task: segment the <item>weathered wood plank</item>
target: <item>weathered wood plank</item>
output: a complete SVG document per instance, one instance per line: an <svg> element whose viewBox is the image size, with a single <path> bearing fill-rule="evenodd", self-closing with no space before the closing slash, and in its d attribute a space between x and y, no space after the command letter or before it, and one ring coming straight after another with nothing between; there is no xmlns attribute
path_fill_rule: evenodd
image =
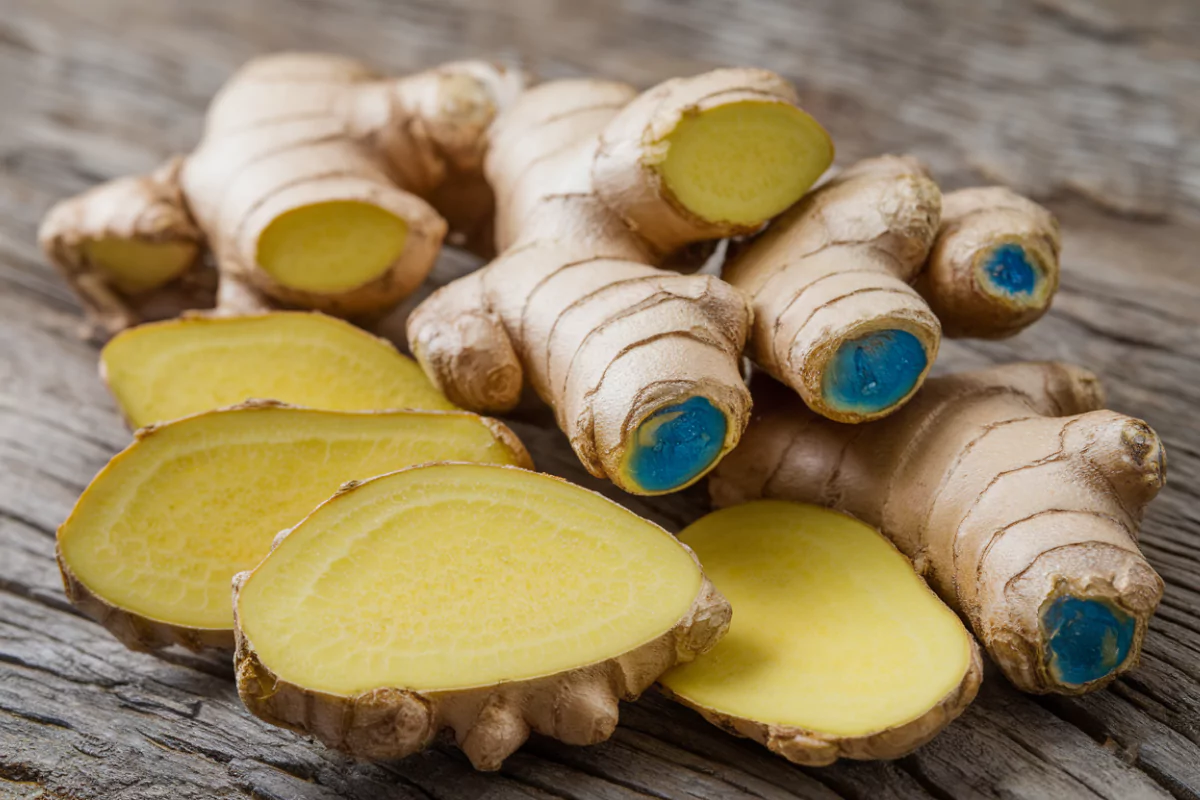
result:
<svg viewBox="0 0 1200 800"><path fill-rule="evenodd" d="M878 4L644 0L627 4L416 0L402 4L371 0L158 0L7 0L0 31L0 420L0 797L143 798L632 798L636 797L1081 798L1200 797L1200 434L1191 421L1200 396L1200 148L1200 8L1186 0L1139 3L1031 0ZM143 169L194 143L208 97L239 62L261 51L328 48L363 55L395 73L459 56L488 55L519 60L546 76L599 73L643 84L722 63L752 63L782 71L801 85L807 106L833 131L842 163L878 151L909 150L927 159L948 186L1000 179L1049 201L1063 220L1066 250L1063 292L1046 321L1006 343L947 343L938 370L1023 358L1061 358L1085 364L1103 376L1115 408L1147 418L1168 443L1171 480L1146 520L1142 541L1169 586L1141 668L1106 691L1083 698L1026 698L991 673L979 702L941 737L901 762L802 770L654 695L626 707L612 742L582 749L536 739L494 776L478 775L450 748L394 763L362 766L249 717L239 706L225 661L171 652L165 660L130 653L64 602L53 561L53 532L88 479L130 438L95 373L95 349L77 339L78 305L41 258L34 241L38 218L50 202L108 177ZM675 530L704 512L701 489L651 501L623 496L585 475L544 410L531 403L519 409L513 424L544 469L600 490ZM467 256L446 254L431 283L441 283L475 265ZM386 326L393 335L402 329L402 313Z"/></svg>

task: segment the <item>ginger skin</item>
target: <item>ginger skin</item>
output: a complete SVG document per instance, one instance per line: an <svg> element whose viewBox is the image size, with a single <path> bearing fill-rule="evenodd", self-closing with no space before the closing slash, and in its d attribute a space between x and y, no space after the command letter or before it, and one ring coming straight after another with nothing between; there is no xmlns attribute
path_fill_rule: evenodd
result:
<svg viewBox="0 0 1200 800"><path fill-rule="evenodd" d="M1050 212L1002 187L964 189L944 196L917 159L907 156L881 156L856 163L807 196L740 251L725 268L723 277L752 297L755 317L749 354L761 368L799 393L810 409L835 421L857 423L887 416L908 401L924 381L943 336L996 338L1012 335L1036 321L1047 310L1058 284L1059 227Z"/></svg>
<svg viewBox="0 0 1200 800"><path fill-rule="evenodd" d="M218 314L258 312L277 307L306 308L363 320L386 312L421 283L433 264L449 224L462 240L479 245L489 237L492 205L481 174L485 131L498 109L520 90L523 76L483 62L457 62L399 79L382 79L354 59L315 54L278 54L249 61L218 93L208 111L203 140L191 155L173 159L150 175L113 181L58 204L45 216L39 235L43 250L76 290L98 334L106 338L134 324L216 304ZM205 261L211 252L220 278L214 299L212 274Z"/></svg>
<svg viewBox="0 0 1200 800"><path fill-rule="evenodd" d="M1042 317L1048 309L1059 284L1060 233L1057 221L1047 209L1003 187L982 187L959 190L945 195L939 232L926 266L914 286L941 321L944 335L951 337L1000 338L1014 335Z"/></svg>
<svg viewBox="0 0 1200 800"><path fill-rule="evenodd" d="M796 390L812 410L841 422L858 422L885 416L913 395L935 359L940 339L940 323L910 285L922 268L937 231L941 210L941 192L918 161L910 157L885 156L858 162L809 195L775 222L725 269L724 278L753 298L755 318L749 353L758 366Z"/></svg>
<svg viewBox="0 0 1200 800"><path fill-rule="evenodd" d="M741 378L739 361L751 320L750 306L739 292L712 276L686 276L655 268L685 245L752 231L799 198L828 165L833 153L826 133L796 106L795 90L776 74L758 70L730 69L667 82L640 95L624 84L591 80L552 82L526 91L490 130L485 172L496 194L498 258L486 267L441 289L417 308L408 321L408 341L427 374L451 401L467 409L500 413L515 406L526 380L551 407L586 469L634 493L655 494L677 490L698 479L737 442L749 411L749 397ZM759 147L741 147L749 136Z"/></svg>
<svg viewBox="0 0 1200 800"><path fill-rule="evenodd" d="M1079 368L1056 363L1023 363L932 379L912 402L885 420L860 426L842 426L816 416L769 387L755 393L759 406L739 448L711 475L710 492L718 507L765 497L813 502L851 513L887 535L950 606L964 616L1007 677L1022 691L1079 694L1101 687L1136 664L1148 622L1162 595L1163 583L1138 550L1135 536L1145 508L1165 481L1165 453L1155 433L1143 422L1102 408L1103 397L1096 377Z"/></svg>

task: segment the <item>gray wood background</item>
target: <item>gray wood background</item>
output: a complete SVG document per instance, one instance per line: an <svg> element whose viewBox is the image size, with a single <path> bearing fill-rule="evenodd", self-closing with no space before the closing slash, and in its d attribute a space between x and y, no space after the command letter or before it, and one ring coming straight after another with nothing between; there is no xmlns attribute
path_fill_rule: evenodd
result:
<svg viewBox="0 0 1200 800"><path fill-rule="evenodd" d="M593 3L537 0L0 0L0 797L116 800L215 798L357 799L578 798L1105 798L1200 797L1200 432L1200 66L1200 5L1193 0L816 0L630 0ZM1106 690L1080 699L1022 697L990 671L979 701L939 739L899 762L799 769L653 695L622 709L622 725L608 744L579 749L536 738L496 775L476 775L453 749L437 749L401 762L361 765L249 717L238 704L226 662L173 652L163 659L131 653L65 603L53 561L53 533L90 477L130 438L95 373L96 349L76 338L80 308L34 246L37 219L52 202L102 180L146 168L194 143L208 98L237 65L253 54L287 48L325 49L358 55L398 74L450 58L481 55L516 60L548 77L595 73L643 84L725 63L773 67L798 82L806 105L833 133L842 163L884 151L911 151L930 162L946 186L1004 181L1049 203L1065 224L1064 289L1047 320L1017 338L997 344L950 343L938 367L943 370L1023 358L1061 358L1100 372L1115 408L1148 419L1169 445L1170 483L1147 515L1142 544L1168 585L1139 669ZM544 412L527 408L513 423L543 468L593 487ZM704 493L693 491L654 503L618 498L675 530L704 512ZM466 256L447 253L436 274L439 283L474 265Z"/></svg>

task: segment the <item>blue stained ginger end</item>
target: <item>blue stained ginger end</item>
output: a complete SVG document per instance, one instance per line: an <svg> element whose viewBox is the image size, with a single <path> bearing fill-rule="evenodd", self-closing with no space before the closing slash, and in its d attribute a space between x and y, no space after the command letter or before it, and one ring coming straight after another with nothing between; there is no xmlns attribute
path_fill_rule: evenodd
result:
<svg viewBox="0 0 1200 800"><path fill-rule="evenodd" d="M826 403L839 411L850 413L871 414L886 410L903 400L916 386L929 363L923 344L911 333L897 328L872 332L842 343L831 360L823 379L823 393Z"/></svg>
<svg viewBox="0 0 1200 800"><path fill-rule="evenodd" d="M684 487L702 475L713 465L723 449L728 425L725 415L706 398L697 396L678 404L659 409L644 420L632 436L624 468L627 478L646 492L667 492Z"/></svg>
<svg viewBox="0 0 1200 800"><path fill-rule="evenodd" d="M1105 677L1121 666L1129 655L1137 622L1134 617L1104 600L1061 595L1044 606L1040 616L1044 642L1047 668L1055 681L1070 685L1082 685Z"/></svg>
<svg viewBox="0 0 1200 800"><path fill-rule="evenodd" d="M984 288L996 293L1022 299L1034 296L1040 279L1040 271L1021 245L1014 243L1004 243L993 248L981 267L989 285Z"/></svg>

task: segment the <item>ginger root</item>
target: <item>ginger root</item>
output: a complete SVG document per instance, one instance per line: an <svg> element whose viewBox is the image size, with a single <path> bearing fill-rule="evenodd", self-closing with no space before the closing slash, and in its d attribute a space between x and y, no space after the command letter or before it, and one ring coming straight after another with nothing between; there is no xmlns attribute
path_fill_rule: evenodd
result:
<svg viewBox="0 0 1200 800"><path fill-rule="evenodd" d="M348 479L361 479L432 460L445 459L532 467L529 457L518 439L500 423L463 412L400 412L350 413L293 408L258 400L235 408L209 412L139 431L133 444L113 458L89 485L58 532L58 561L70 600L132 649L151 650L177 643L191 649L234 647L229 585L234 574L256 565L268 552L275 534L300 520Z"/></svg>
<svg viewBox="0 0 1200 800"><path fill-rule="evenodd" d="M100 371L128 422L135 428L257 398L275 400L299 406L331 410L380 410L393 409L452 410L456 408L431 386L417 365L388 343L338 319L311 312L273 312L261 315L221 318L197 316L142 325L115 336L101 352Z"/></svg>
<svg viewBox="0 0 1200 800"><path fill-rule="evenodd" d="M1060 240L1058 223L1047 209L1002 187L984 187L959 190L944 195L940 229L926 267L914 285L939 319L946 337L1001 338L1015 334L1037 320L1047 311L1058 287Z"/></svg>
<svg viewBox="0 0 1200 800"><path fill-rule="evenodd" d="M914 400L885 420L858 426L839 425L808 412L800 404L756 390L758 410L740 446L712 475L709 488L716 505L726 506L758 498L776 498L818 503L855 515L890 538L949 605L963 615L1008 678L1024 692L1078 694L1103 686L1136 664L1148 622L1161 597L1164 584L1137 549L1136 537L1143 510L1165 481L1165 453L1157 436L1144 422L1102 408L1103 396L1096 377L1080 368L1054 363L1023 363L929 380Z"/></svg>
<svg viewBox="0 0 1200 800"><path fill-rule="evenodd" d="M728 633L712 651L669 672L659 681L669 694L723 729L751 738L796 763L819 767L842 757L861 759L899 758L932 738L961 713L974 698L982 678L982 658L977 644L957 617L930 590L895 547L871 528L845 515L814 506L774 501L757 501L713 512L684 529L679 539L694 549L709 575L736 610Z"/></svg>
<svg viewBox="0 0 1200 800"><path fill-rule="evenodd" d="M760 367L795 390L813 411L839 422L862 422L886 416L909 400L922 384L937 354L942 335L997 338L1018 332L1044 314L1058 285L1058 226L1047 210L1000 187L962 190L943 196L918 160L904 156L883 156L858 162L806 197L742 250L726 267L722 277L752 297L755 317L749 353Z"/></svg>
<svg viewBox="0 0 1200 800"><path fill-rule="evenodd" d="M453 402L468 409L499 414L515 406L526 378L549 405L587 470L637 494L673 492L699 479L739 438L750 405L738 364L752 315L744 297L719 279L703 275L686 276L654 268L685 245L753 231L797 200L831 163L832 147L826 132L796 105L794 89L776 74L753 69L727 69L667 82L640 95L624 84L590 80L557 81L526 90L489 130L485 172L496 195L498 260L440 290L418 307L408 321L408 342L430 378Z"/></svg>
<svg viewBox="0 0 1200 800"><path fill-rule="evenodd" d="M401 79L382 79L356 60L320 54L281 54L252 60L235 74L212 101L201 143L187 158L175 158L149 176L116 180L58 204L46 215L39 235L44 251L77 291L92 322L107 336L138 323L214 303L202 256L211 250L220 274L217 313L243 313L279 307L310 308L352 318L369 318L390 309L425 280L450 223L459 236L479 244L490 234L491 198L482 179L483 134L498 110L521 89L522 75L484 62L456 62Z"/></svg>
<svg viewBox="0 0 1200 800"><path fill-rule="evenodd" d="M711 586L691 552L667 532L606 499L553 477L511 468L450 464L412 468L347 487L289 531L258 567L235 578L238 691L250 711L269 722L315 736L325 744L362 758L398 758L420 750L447 728L477 769L494 770L535 731L580 746L604 741L617 725L619 699L634 699L667 669L712 647L729 625L730 606Z"/></svg>

